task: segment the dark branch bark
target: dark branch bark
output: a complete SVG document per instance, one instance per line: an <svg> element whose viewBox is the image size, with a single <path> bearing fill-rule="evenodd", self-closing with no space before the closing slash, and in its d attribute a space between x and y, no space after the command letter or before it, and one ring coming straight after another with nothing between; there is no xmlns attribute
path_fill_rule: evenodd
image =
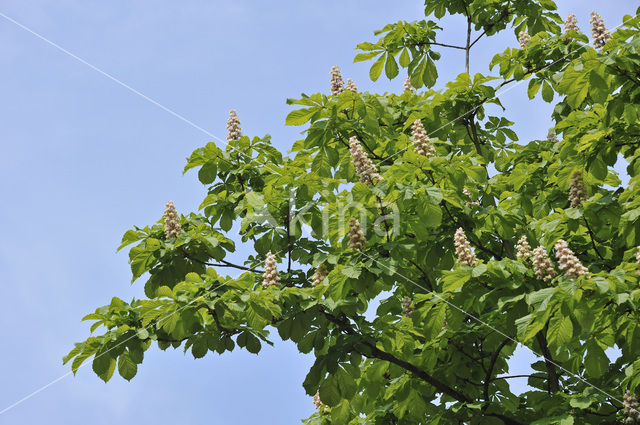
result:
<svg viewBox="0 0 640 425"><path fill-rule="evenodd" d="M212 263L200 260L194 257L183 250L181 250L184 256L194 261L208 266L221 267L229 267L261 274L265 272L262 270L252 268L241 265L235 264L225 260L220 260L220 263Z"/></svg>
<svg viewBox="0 0 640 425"><path fill-rule="evenodd" d="M559 377L550 351L548 345L546 338L543 333L543 330L536 335L537 342L540 346L541 351L544 357L545 363L547 369L548 379L548 390L550 394L559 391Z"/></svg>
<svg viewBox="0 0 640 425"><path fill-rule="evenodd" d="M510 337L503 340L494 353L490 361L485 378L483 391L483 395L485 403L486 408L490 402L489 397L489 386L492 379L491 379L495 365L499 357L501 350L511 341Z"/></svg>
<svg viewBox="0 0 640 425"><path fill-rule="evenodd" d="M466 73L469 73L470 69L470 55L471 43L470 45L472 26L471 28L472 21L471 23L471 18L469 15L467 18L467 33L466 42L465 65Z"/></svg>
<svg viewBox="0 0 640 425"><path fill-rule="evenodd" d="M599 252L595 243L595 240L593 232L585 216L583 219L587 228L591 241L594 250L600 259L604 260L604 258Z"/></svg>
<svg viewBox="0 0 640 425"><path fill-rule="evenodd" d="M366 340L364 336L355 331L349 323L334 316L326 311L322 309L320 310L327 319L338 326L340 330L347 334L362 336L360 344L364 346L365 350L360 351L356 349L360 354L366 357L375 358L395 364L412 373L416 376L434 387L441 393L446 394L459 401L465 403L473 402L473 400L457 390L447 385L431 375L412 364L408 362L398 358L391 354L377 348L376 344ZM486 416L491 416L499 418L507 425L524 425L514 419L498 413L486 413Z"/></svg>

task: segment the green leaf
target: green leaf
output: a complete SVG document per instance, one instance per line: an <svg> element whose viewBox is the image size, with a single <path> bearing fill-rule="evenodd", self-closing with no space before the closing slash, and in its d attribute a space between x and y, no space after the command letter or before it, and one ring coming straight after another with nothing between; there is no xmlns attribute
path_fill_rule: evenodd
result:
<svg viewBox="0 0 640 425"><path fill-rule="evenodd" d="M410 59L407 48L403 49L399 57L399 64L404 68L408 67L409 63L410 63Z"/></svg>
<svg viewBox="0 0 640 425"><path fill-rule="evenodd" d="M595 341L589 341L587 344L587 354L584 362L587 374L595 378L599 378L604 375L608 367L609 363L609 359L604 352Z"/></svg>
<svg viewBox="0 0 640 425"><path fill-rule="evenodd" d="M533 99L539 90L541 86L542 81L538 79L532 79L529 84L528 87L528 98Z"/></svg>
<svg viewBox="0 0 640 425"><path fill-rule="evenodd" d="M137 371L137 366L135 362L131 358L128 351L124 351L119 357L118 362L118 371L120 375L125 379L129 381L136 375Z"/></svg>
<svg viewBox="0 0 640 425"><path fill-rule="evenodd" d="M580 395L576 396L575 396L570 399L570 406L575 408L584 409L588 408L593 402L594 401L592 398Z"/></svg>
<svg viewBox="0 0 640 425"><path fill-rule="evenodd" d="M317 110L316 108L304 108L302 109L294 110L288 114L285 121L286 125L297 126L305 124Z"/></svg>
<svg viewBox="0 0 640 425"><path fill-rule="evenodd" d="M139 339L144 340L148 338L149 338L149 334L148 330L144 328L139 328L141 329L137 329L136 334L137 335Z"/></svg>
<svg viewBox="0 0 640 425"><path fill-rule="evenodd" d="M122 239L121 244L117 249L117 251L119 251L124 247L132 243L142 239L145 237L144 233L132 230L127 230L123 236Z"/></svg>
<svg viewBox="0 0 640 425"><path fill-rule="evenodd" d="M116 360L111 356L109 352L102 352L95 355L92 365L93 370L104 382L108 382L111 378L115 370L116 364Z"/></svg>
<svg viewBox="0 0 640 425"><path fill-rule="evenodd" d="M473 268L472 273L472 277L478 277L485 273L487 270L487 265L483 263L480 264Z"/></svg>
<svg viewBox="0 0 640 425"><path fill-rule="evenodd" d="M198 177L201 183L207 185L205 184L210 184L216 179L217 175L217 167L216 163L212 162L207 162L202 166L198 172Z"/></svg>
<svg viewBox="0 0 640 425"><path fill-rule="evenodd" d="M361 266L357 265L348 265L341 269L342 274L343 274L348 277L351 278L357 279L360 275L362 271L362 270Z"/></svg>
<svg viewBox="0 0 640 425"><path fill-rule="evenodd" d="M597 180L603 181L606 179L608 172L607 167L603 160L599 157L595 157L591 163L589 167L589 171Z"/></svg>
<svg viewBox="0 0 640 425"><path fill-rule="evenodd" d="M549 343L557 347L564 346L571 341L573 334L573 326L570 317L566 316L560 316L557 314L551 319L547 333L547 339Z"/></svg>
<svg viewBox="0 0 640 425"><path fill-rule="evenodd" d="M385 65L385 71L387 78L391 80L397 76L399 72L398 66L395 59L393 55L389 53L387 53L387 57Z"/></svg>
<svg viewBox="0 0 640 425"><path fill-rule="evenodd" d="M382 71L385 61L386 57L386 53L382 54L381 54L379 58L375 61L373 65L371 66L369 75L372 81L377 81Z"/></svg>
<svg viewBox="0 0 640 425"><path fill-rule="evenodd" d="M319 388L319 394L321 401L329 406L334 406L338 404L341 399L337 381L335 375L328 375L326 379L322 382Z"/></svg>
<svg viewBox="0 0 640 425"><path fill-rule="evenodd" d="M251 332L245 331L239 334L236 341L239 347L245 347L250 353L257 354L259 353L261 346L260 340L254 335Z"/></svg>
<svg viewBox="0 0 640 425"><path fill-rule="evenodd" d="M466 269L459 269L452 271L444 271L442 279L443 288L443 292L451 292L455 291L464 285L471 277L470 270Z"/></svg>
<svg viewBox="0 0 640 425"><path fill-rule="evenodd" d="M545 102L550 102L553 100L554 96L554 91L550 84L549 83L545 81L542 86L542 97Z"/></svg>

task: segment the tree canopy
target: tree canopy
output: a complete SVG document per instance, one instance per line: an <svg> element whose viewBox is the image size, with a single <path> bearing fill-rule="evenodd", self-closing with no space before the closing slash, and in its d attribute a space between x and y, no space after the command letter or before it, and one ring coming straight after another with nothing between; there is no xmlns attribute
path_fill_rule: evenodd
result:
<svg viewBox="0 0 640 425"><path fill-rule="evenodd" d="M425 20L389 24L375 33L374 41L361 43L355 61L371 60L370 77L395 79L404 68L408 76L401 94L361 93L352 80L345 83L337 66L332 69L330 91L286 100L297 108L286 117L286 125L305 126L304 137L294 142L287 156L271 145L270 137L243 136L237 113L231 112L227 146L210 143L192 152L183 171L195 170L207 193L198 211L183 215L168 201L164 216L153 224L126 231L119 250L128 246L133 282L144 276L146 298L126 302L117 297L83 318L92 321L91 335L64 357L74 372L89 358L98 377L107 382L116 372L131 381L151 346L189 350L195 358L242 348L258 354L273 330L316 359L302 384L319 408L305 424L561 424L640 423L636 393L640 380L640 120L640 8L609 32L597 13L591 16L592 45L572 15L563 21L553 0L425 0ZM501 88L528 80L528 97L555 103L549 137L537 141L516 134L499 98ZM514 46L495 54L486 73L470 74L470 54L478 41L503 31L514 31ZM466 52L465 70L437 91L437 62L449 48ZM463 15L467 42L460 46L440 42L438 21L446 15ZM531 376L509 376L508 361L519 344L537 354ZM247 260L238 265L227 259L242 241ZM612 166L623 161L630 179L624 186ZM517 395L512 392L513 379L527 379L528 391ZM234 277L225 274L230 268L239 271Z"/></svg>

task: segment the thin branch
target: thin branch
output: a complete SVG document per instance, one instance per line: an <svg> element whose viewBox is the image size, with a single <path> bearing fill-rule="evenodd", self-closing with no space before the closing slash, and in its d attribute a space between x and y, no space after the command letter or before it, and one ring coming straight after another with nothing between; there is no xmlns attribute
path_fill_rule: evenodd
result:
<svg viewBox="0 0 640 425"><path fill-rule="evenodd" d="M498 359L501 351L511 340L511 338L507 338L503 340L494 353L490 361L489 367L486 374L485 378L483 391L483 395L485 402L484 410L486 410L490 402L489 395L489 387L495 366Z"/></svg>
<svg viewBox="0 0 640 425"><path fill-rule="evenodd" d="M212 263L200 260L194 257L182 249L181 250L185 257L204 265L218 267L229 267L261 274L265 272L262 270L252 268L232 263L228 261L220 259L221 263Z"/></svg>
<svg viewBox="0 0 640 425"><path fill-rule="evenodd" d="M543 377L534 375L529 375L523 374L525 375L514 375L502 376L498 376L494 378L492 378L492 382L494 380L505 379L524 378L530 378L543 379L547 379Z"/></svg>
<svg viewBox="0 0 640 425"><path fill-rule="evenodd" d="M471 18L469 15L467 18L467 27L466 48L466 52L465 65L466 73L468 74L470 70L470 51L471 47L470 43L472 27L471 26Z"/></svg>
<svg viewBox="0 0 640 425"><path fill-rule="evenodd" d="M605 260L603 256L601 255L596 246L593 232L585 216L583 219L587 228L588 232L590 236L591 242L594 250L601 260Z"/></svg>
<svg viewBox="0 0 640 425"><path fill-rule="evenodd" d="M419 378L428 383L442 393L446 394L459 401L464 402L472 402L472 400L460 392L450 387L414 365L396 357L389 353L377 348L376 344L365 340L363 336L354 330L349 323L334 316L323 309L319 311L331 322L337 325L340 330L347 334L359 336L363 337L360 343L366 347L366 353L360 352L360 354L366 357L371 357L390 362L399 366L411 372Z"/></svg>
<svg viewBox="0 0 640 425"><path fill-rule="evenodd" d="M291 242L291 231L290 227L291 215L291 203L289 198L287 204L286 230L287 234L287 249L288 265L287 272L290 273L292 264L291 253L292 249Z"/></svg>
<svg viewBox="0 0 640 425"><path fill-rule="evenodd" d="M544 358L548 376L548 390L550 394L559 391L559 378L558 373L556 369L555 363L552 358L550 350L549 350L546 338L543 334L544 330L536 333L536 338L539 345Z"/></svg>

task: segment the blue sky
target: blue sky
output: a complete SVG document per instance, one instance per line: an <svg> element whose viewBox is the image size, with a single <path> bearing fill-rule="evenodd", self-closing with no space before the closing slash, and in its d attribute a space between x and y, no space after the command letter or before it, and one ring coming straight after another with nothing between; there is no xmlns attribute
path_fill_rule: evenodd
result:
<svg viewBox="0 0 640 425"><path fill-rule="evenodd" d="M0 198L5 206L0 209L0 281L5 291L0 300L0 322L3 326L0 398L0 411L69 372L60 362L73 343L87 337L88 326L79 319L116 296L126 300L143 295L141 282L131 286L126 253L114 253L123 232L132 226L149 224L160 218L165 201L172 199L180 212L195 210L206 192L194 174L181 175L186 155L212 138L0 16ZM419 0L388 1L364 0L308 2L284 0L275 3L244 0L224 1L130 1L4 0L0 12L26 26L219 137L224 139L227 110L237 108L246 135L271 134L277 147L287 150L299 136L300 128L285 127L286 98L319 91L328 92L329 68L337 63L362 91L401 91L402 78L369 82L369 63L352 64L356 43L373 40L372 31L392 21L421 19L423 7ZM50 422L71 424L136 423L142 421L223 424L289 424L311 414L313 406L300 385L313 359L300 354L291 343L280 343L256 356L242 351L195 360L179 351L148 350L137 377L129 383L117 377L105 385L87 366L0 415L0 424ZM551 106L539 101L528 102L525 83L500 97L522 140L546 137ZM576 13L583 32L588 32L588 13L596 8L611 29L636 10L636 1L618 0L601 9L601 1L562 1L561 14ZM472 56L472 72L484 72L492 54L517 44L514 34L506 30L501 36L480 42ZM463 54L442 49L440 85L463 71ZM456 43L464 38L461 20L448 19L439 41ZM525 352L517 360L529 360Z"/></svg>

